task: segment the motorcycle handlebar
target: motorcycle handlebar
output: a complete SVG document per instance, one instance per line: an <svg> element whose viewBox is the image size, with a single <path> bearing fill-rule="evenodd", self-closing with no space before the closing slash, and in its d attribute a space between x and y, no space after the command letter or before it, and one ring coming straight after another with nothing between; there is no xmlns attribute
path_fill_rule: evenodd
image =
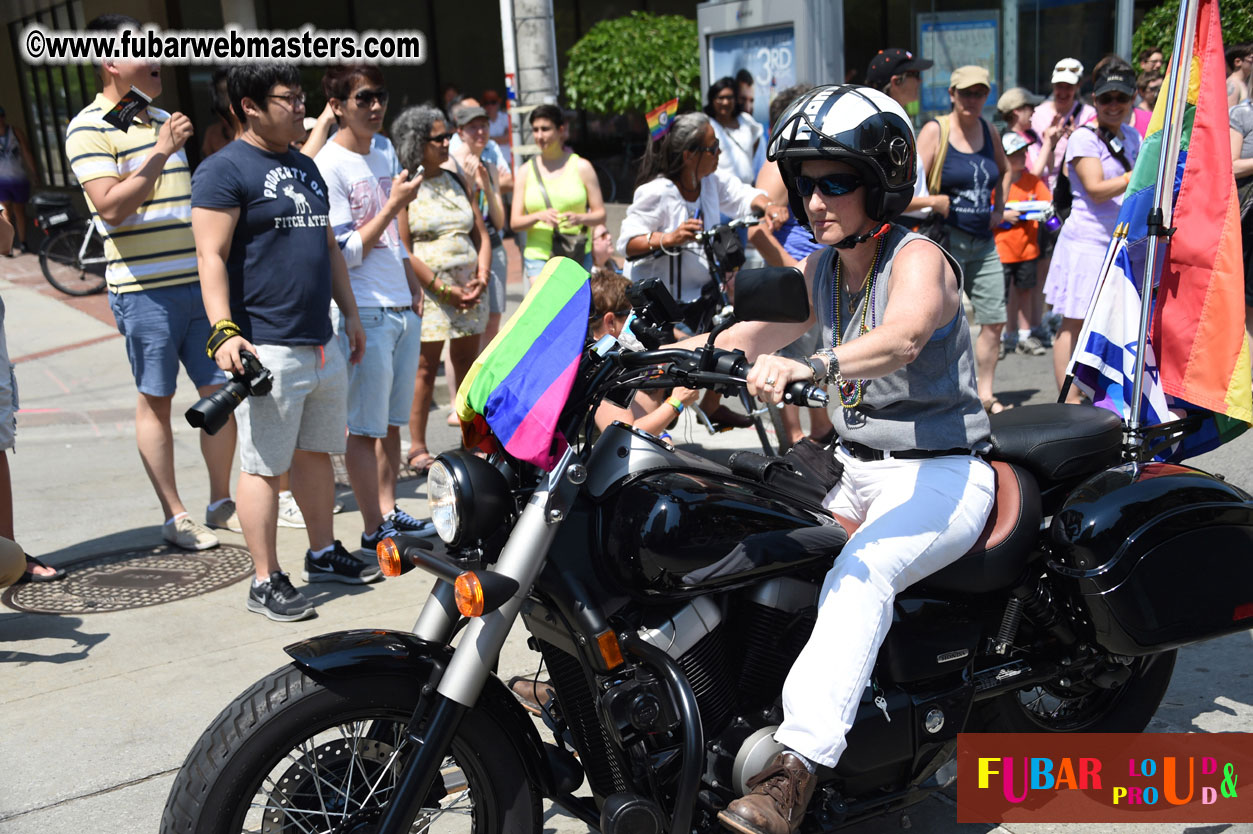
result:
<svg viewBox="0 0 1253 834"><path fill-rule="evenodd" d="M728 228L732 230L754 226L760 223L762 218L757 215L749 215L731 220L726 223L717 225L708 229L703 229L695 233L693 243L702 244L714 235L719 228ZM678 252L667 252L662 249L656 249L634 256L628 256L626 260L633 263L649 259L657 258L665 255L678 254ZM681 251L684 245L677 247Z"/></svg>
<svg viewBox="0 0 1253 834"><path fill-rule="evenodd" d="M652 365L669 364L678 366L675 370L681 371L683 378L681 382L689 387L713 387L723 385L743 386L749 367L743 354L737 351L717 351L712 371L697 371L701 352L675 348L656 350L620 354L619 361L624 368L631 369ZM783 403L812 407L823 407L829 403L829 394L819 387L799 380L789 384L784 391Z"/></svg>

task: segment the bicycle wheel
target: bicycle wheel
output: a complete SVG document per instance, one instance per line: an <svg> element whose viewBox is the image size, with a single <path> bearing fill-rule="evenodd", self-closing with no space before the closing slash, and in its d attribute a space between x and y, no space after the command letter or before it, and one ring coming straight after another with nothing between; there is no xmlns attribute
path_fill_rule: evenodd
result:
<svg viewBox="0 0 1253 834"><path fill-rule="evenodd" d="M82 225L64 227L53 232L44 243L39 254L41 269L47 281L58 290L73 296L85 296L102 291L106 285L103 247L99 237L94 235L85 255L89 261L97 261L84 266L79 255L88 226Z"/></svg>

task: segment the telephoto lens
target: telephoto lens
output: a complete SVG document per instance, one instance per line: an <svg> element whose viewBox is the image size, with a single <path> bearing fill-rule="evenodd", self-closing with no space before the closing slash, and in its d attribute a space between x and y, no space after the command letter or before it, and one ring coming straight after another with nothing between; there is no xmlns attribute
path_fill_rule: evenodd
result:
<svg viewBox="0 0 1253 834"><path fill-rule="evenodd" d="M237 406L248 396L266 396L272 388L272 375L253 354L247 351L240 351L240 359L244 369L244 374L236 374L218 390L198 401L185 412L185 418L193 428L202 429L211 435L216 434L226 423Z"/></svg>

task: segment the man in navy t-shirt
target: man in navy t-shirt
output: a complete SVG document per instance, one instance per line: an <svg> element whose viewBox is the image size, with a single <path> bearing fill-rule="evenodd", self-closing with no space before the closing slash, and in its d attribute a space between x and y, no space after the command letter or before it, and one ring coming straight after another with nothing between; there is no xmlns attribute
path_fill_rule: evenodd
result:
<svg viewBox="0 0 1253 834"><path fill-rule="evenodd" d="M233 109L244 125L242 136L201 163L192 180L192 217L204 306L214 329L206 349L224 371L242 374L241 350L253 353L274 376L270 395L246 398L236 411L241 459L238 501L240 521L256 570L246 607L273 620L292 621L314 616L313 607L280 569L276 551L279 476L291 469L292 490L305 518L310 545L305 558L304 581L370 582L380 577L378 568L355 558L333 537L334 480L329 455L345 452L347 365L328 316L332 297L345 317L344 331L353 364L359 361L366 343L343 256L328 224L327 188L314 163L289 146L303 135L304 97L295 66L254 64L231 67L226 81Z"/></svg>

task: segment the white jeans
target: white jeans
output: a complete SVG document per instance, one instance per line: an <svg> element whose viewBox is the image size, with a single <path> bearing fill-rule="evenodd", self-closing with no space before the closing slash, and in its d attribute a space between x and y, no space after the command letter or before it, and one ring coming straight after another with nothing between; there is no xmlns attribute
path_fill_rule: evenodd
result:
<svg viewBox="0 0 1253 834"><path fill-rule="evenodd" d="M837 456L845 468L840 482L823 501L828 510L861 522L824 579L818 602L818 614L813 632L786 679L783 691L784 721L775 735L776 740L811 760L833 768L846 746L845 738L891 622L895 594L949 564L968 551L983 530L992 507L995 481L992 467L976 457L955 456L916 460L858 461L837 447Z"/></svg>

